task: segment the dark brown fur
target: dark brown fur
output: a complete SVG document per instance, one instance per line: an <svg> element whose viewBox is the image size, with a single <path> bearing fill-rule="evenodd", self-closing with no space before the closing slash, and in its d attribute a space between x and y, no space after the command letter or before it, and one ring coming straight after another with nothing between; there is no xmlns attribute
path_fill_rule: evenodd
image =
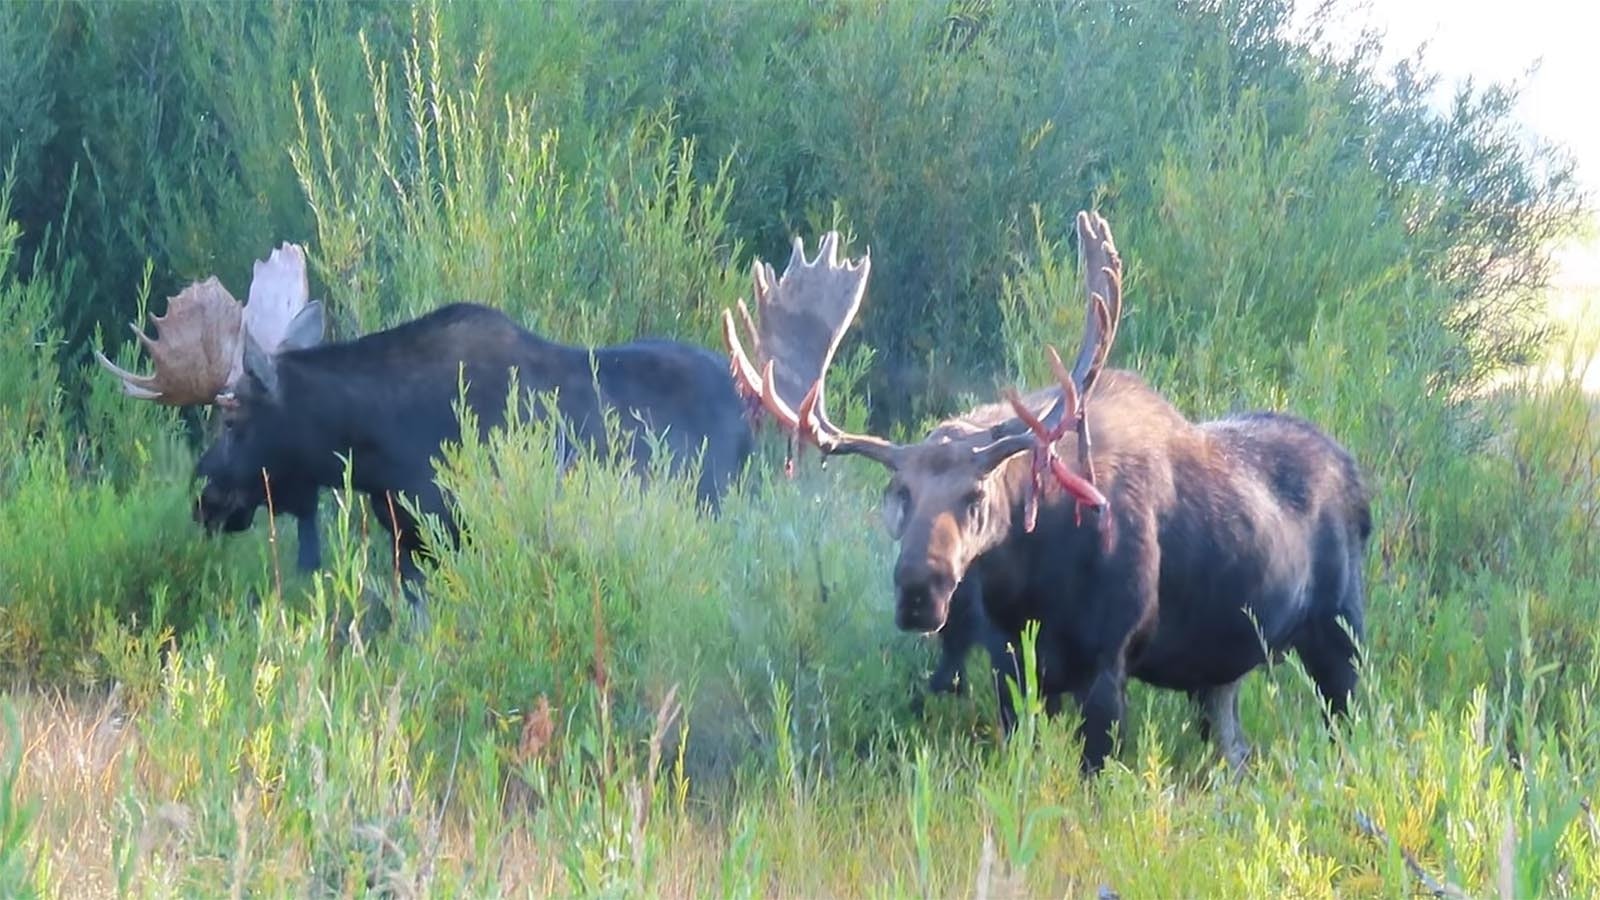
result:
<svg viewBox="0 0 1600 900"><path fill-rule="evenodd" d="M196 515L211 529L242 530L266 499L261 472L266 470L275 496L295 500L288 508L314 531L317 489L342 485L348 463L353 488L370 496L373 508L398 545L400 565L409 582L416 580L424 534L402 498L424 514L438 516L449 534L455 534L454 512L433 479L442 446L461 439L456 405L462 388L482 434L502 424L514 384L524 401L536 395L553 402L573 440L567 456L589 448L604 456L608 451L605 415L615 414L626 452L641 475L649 471L655 446L648 433L671 452L674 471L699 464L698 497L712 509L741 471L754 440L723 358L703 348L656 339L594 349L556 344L529 332L497 310L472 304L451 304L407 323L351 341L291 351L276 357L273 391L247 372L237 391L237 408L226 414L227 427L199 461L197 471L205 482ZM543 417L546 404L527 402L528 414ZM316 553L302 553L302 567L316 568Z"/></svg>
<svg viewBox="0 0 1600 900"><path fill-rule="evenodd" d="M905 629L934 630L951 623L946 645L958 651L979 642L988 647L997 679L1018 674L1016 649L1026 623L1037 622L1040 685L1052 711L1070 694L1082 707L1085 766L1101 766L1121 718L1127 677L1187 692L1204 702L1232 760L1243 753L1234 708L1237 681L1272 655L1295 649L1333 712L1343 712L1356 679L1357 642L1363 633L1363 562L1371 524L1367 495L1354 462L1340 446L1303 419L1257 412L1194 425L1134 374L1106 369L1089 405L1097 484L1109 500L1109 534L1089 511L1079 525L1073 501L1047 480L1035 531L1025 532L1022 517L1030 476L1029 454L1015 455L988 473L974 471L966 438L1012 419L1010 406L989 405L938 426L897 469L885 502L907 505L896 571L897 620ZM1076 436L1069 432L1057 447L1062 459L1076 460ZM1015 720L1009 692L1001 683L1002 714L1008 726ZM1033 408L1045 406L1056 393L1053 388L1029 396Z"/></svg>

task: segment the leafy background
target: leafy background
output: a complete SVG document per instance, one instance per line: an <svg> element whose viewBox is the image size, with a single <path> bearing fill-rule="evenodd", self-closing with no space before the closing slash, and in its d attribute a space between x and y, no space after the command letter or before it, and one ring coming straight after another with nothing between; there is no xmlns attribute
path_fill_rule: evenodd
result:
<svg viewBox="0 0 1600 900"><path fill-rule="evenodd" d="M1539 384L1495 375L1590 337L1557 334L1543 314L1552 241L1590 222L1568 159L1515 134L1510 88L1469 89L1438 113L1420 62L1380 79L1371 42L1338 56L1289 26L1286 2L1002 2L129 4L100 0L0 6L0 150L7 150L0 236L0 666L9 687L0 771L0 889L51 894L1054 894L1386 895L1442 883L1476 894L1589 896L1600 890L1597 789L1600 413L1577 377ZM1018 740L996 740L991 697L923 698L929 648L892 630L887 610L888 541L875 530L876 473L844 463L783 481L771 446L719 518L697 517L681 483L642 489L599 461L556 488L539 425L452 450L441 474L470 535L431 579L436 619L426 634L384 632L377 604L392 583L383 538L348 494L327 501L330 569L313 579L288 573L289 536L263 520L249 538L202 542L187 517L192 464L207 418L128 402L91 364L94 346L137 363L122 328L192 280L216 273L237 292L277 241L304 241L338 336L366 333L459 298L491 303L557 340L601 344L654 333L714 346L716 314L745 292L751 259L784 260L791 236L838 228L875 259L868 299L830 390L852 425L910 436L1008 382L1042 379L1042 347L1078 331L1071 214L1088 205L1107 213L1128 263L1129 313L1116 353L1197 419L1255 406L1291 409L1322 424L1361 460L1375 493L1369 660L1355 718L1330 741L1295 662L1250 679L1243 710L1258 755L1237 779L1199 741L1182 698L1135 686L1128 742L1098 781L1079 779L1070 725L1027 717Z"/></svg>

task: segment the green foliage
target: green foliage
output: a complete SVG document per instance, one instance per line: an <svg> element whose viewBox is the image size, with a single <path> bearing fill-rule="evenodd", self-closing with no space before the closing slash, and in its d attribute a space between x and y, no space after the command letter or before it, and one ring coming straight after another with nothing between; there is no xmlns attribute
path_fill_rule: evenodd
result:
<svg viewBox="0 0 1600 900"><path fill-rule="evenodd" d="M229 8L181 3L135 5L77 0L49 0L0 8L0 33L26 49L6 56L0 79L19 83L9 114L26 119L0 149L15 155L19 186L14 213L26 233L25 253L58 240L84 265L76 292L51 310L70 348L82 348L97 326L121 328L129 303L128 290L151 258L157 261L154 289L159 296L173 295L186 282L214 272L232 284L244 281L251 256L240 247L270 247L278 238L305 235L309 219L283 147L293 128L293 108L284 86L314 65L328 77L358 78L360 63L329 37L347 29L361 7L258 3Z"/></svg>
<svg viewBox="0 0 1600 900"><path fill-rule="evenodd" d="M1525 357L1540 333L1534 305L1547 271L1546 242L1572 223L1580 198L1569 165L1555 148L1522 146L1505 113L1516 94L1503 86L1465 92L1446 117L1424 105L1433 82L1412 62L1390 87L1372 76L1373 48L1327 60L1289 33L1286 2L1158 6L878 3L770 6L757 17L736 4L338 4L150 5L65 0L6 7L4 37L18 47L0 77L15 82L19 191L18 215L30 242L44 242L57 220L84 267L81 290L51 311L71 349L126 317L127 288L153 258L157 296L211 272L236 285L248 277L247 263L281 239L314 239L314 259L350 330L364 330L457 297L499 304L568 340L631 338L643 330L709 339L711 313L736 292L744 248L781 259L791 234L842 225L876 251L876 279L860 328L880 357L872 377L877 422L943 410L1001 373L999 295L1040 228L1052 242L1070 235L1072 212L1102 190L1111 209L1157 210L1174 166L1202 166L1214 151L1279 167L1254 172L1300 224L1341 201L1352 180L1373 193L1375 223L1404 223L1405 254L1447 291L1456 350L1438 365L1448 387ZM1288 341L1304 340L1320 272L1281 264L1255 273L1257 300L1294 308L1279 324ZM1213 213L1178 205L1171 224L1190 234ZM1191 280L1173 302L1199 303L1211 286ZM1283 179L1310 171L1324 187L1292 190Z"/></svg>
<svg viewBox="0 0 1600 900"><path fill-rule="evenodd" d="M1443 117L1422 105L1428 80L1414 66L1391 88L1372 76L1370 48L1333 60L1286 32L1287 4L819 3L581 3L137 5L61 0L0 7L0 75L11 177L0 202L0 674L19 688L118 684L120 727L74 727L71 698L0 753L0 890L72 894L883 894L1390 895L1416 890L1420 871L1474 894L1586 896L1600 892L1596 693L1600 688L1600 408L1575 380L1474 393L1484 374L1534 346L1547 239L1572 223L1578 198L1558 153L1516 143L1503 88L1468 93ZM1135 685L1125 743L1099 779L1081 778L1072 713L1050 720L1025 682L1016 739L996 741L994 696L923 697L930 647L891 628L885 608L891 546L874 526L880 473L845 460L780 479L781 448L770 440L716 517L695 510L689 481L600 458L558 473L556 428L530 420L446 451L438 472L465 539L438 543L425 630L397 615L392 548L349 489L328 504L327 570L307 579L285 573L284 522L207 542L188 519L192 458L209 416L130 402L88 359L89 346L140 368L123 328L189 279L214 272L242 294L252 261L280 240L304 241L340 335L362 334L459 298L491 303L556 339L589 344L659 334L714 345L718 312L740 295L751 255L782 261L791 236L837 226L875 262L860 338L843 349L829 385L832 412L849 426L915 435L930 415L993 396L997 379L1042 382L1045 344L1068 342L1081 325L1070 213L1089 204L1106 210L1128 264L1126 321L1114 363L1136 369L1195 419L1268 405L1321 423L1360 460L1374 496L1367 659L1354 715L1328 740L1310 681L1292 659L1247 681L1242 710L1257 756L1234 775L1200 742L1185 698ZM83 776L82 819L63 813L70 760L101 760L106 739L120 749Z"/></svg>
<svg viewBox="0 0 1600 900"><path fill-rule="evenodd" d="M36 804L23 801L18 791L23 755L23 735L15 707L7 701L4 705L6 732L3 757L0 761L0 886L8 897L40 896L35 874L37 870L37 850L30 851L26 840L37 816Z"/></svg>
<svg viewBox="0 0 1600 900"><path fill-rule="evenodd" d="M1394 88L1371 99L1374 109L1373 161L1395 190L1407 193L1405 206L1413 256L1456 301L1447 322L1464 345L1443 374L1452 381L1474 383L1506 363L1525 362L1537 353L1544 332L1540 290L1550 273L1550 259L1544 248L1574 227L1584 205L1570 159L1558 149L1540 143L1530 149L1515 125L1516 90L1511 86L1493 85L1481 90L1460 88L1447 115L1434 113L1426 100L1438 83L1414 62L1397 67Z"/></svg>
<svg viewBox="0 0 1600 900"><path fill-rule="evenodd" d="M30 189L41 171L43 151L56 132L51 113L55 100L52 84L46 76L51 56L48 36L55 24L54 17L42 10L37 15L21 16L14 7L10 14L0 17L0 95L7 97L7 103L0 110L0 134L13 136L9 148L11 168L25 179L24 190Z"/></svg>
<svg viewBox="0 0 1600 900"><path fill-rule="evenodd" d="M49 309L53 301L53 287L49 280L40 277L24 283L15 277L17 246L19 230L8 214L13 183L8 179L0 190L0 497L4 497L15 476L12 471L36 439L62 426L56 357L60 341L59 331L49 326Z"/></svg>
<svg viewBox="0 0 1600 900"><path fill-rule="evenodd" d="M8 536L0 552L0 595L7 599L0 609L0 667L10 677L70 672L90 683L107 674L89 647L95 628L107 625L145 629L187 628L204 615L215 612L218 582L214 548L200 542L190 529L187 476L153 470L121 490L108 481L84 485L72 477L65 464L66 450L56 439L37 445L22 457L17 486L0 506L0 533Z"/></svg>
<svg viewBox="0 0 1600 900"><path fill-rule="evenodd" d="M723 241L731 185L724 172L703 184L693 179L694 149L661 121L642 118L603 139L577 132L582 168L565 170L560 124L547 122L542 103L494 93L488 83L489 49L481 51L469 76L458 75L442 60L442 24L432 10L414 20L414 41L393 68L361 37L371 92L370 109L354 119L336 107L315 69L295 98L299 135L289 152L316 220L320 266L335 310L360 333L420 314L448 299L467 298L497 306L556 339L579 343L617 343L650 333L710 341L716 312L733 299L731 250Z"/></svg>

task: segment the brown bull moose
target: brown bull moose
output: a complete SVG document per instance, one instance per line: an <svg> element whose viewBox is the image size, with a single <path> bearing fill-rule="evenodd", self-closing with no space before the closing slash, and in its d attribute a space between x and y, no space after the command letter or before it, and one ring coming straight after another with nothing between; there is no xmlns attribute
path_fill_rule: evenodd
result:
<svg viewBox="0 0 1600 900"><path fill-rule="evenodd" d="M822 384L824 374L859 305L870 268L867 260L839 271L832 293L806 296L757 277L758 322L740 305L744 326L755 343L755 363L744 350L732 313L725 314L724 330L736 381L792 434L829 455L863 455L889 470L883 501L884 522L900 547L893 571L896 624L905 631L938 632L952 621L957 645L983 630L1000 693L1002 723L1009 732L1016 716L1004 678L1018 675L1017 650L1024 627L1037 622L1037 680L1050 713L1070 694L1082 710L1083 764L1092 771L1101 767L1121 726L1127 678L1187 692L1202 703L1202 730L1213 733L1226 759L1239 765L1249 753L1238 721L1237 698L1242 678L1269 658L1295 650L1332 714L1344 712L1355 684L1364 610L1363 562L1371 525L1367 493L1351 455L1313 425L1292 416L1258 411L1194 425L1134 373L1104 368L1122 312L1122 266L1108 226L1100 216L1080 212L1076 225L1088 299L1082 345L1070 372L1050 350L1058 385L947 419L915 445L844 432L828 420Z"/></svg>

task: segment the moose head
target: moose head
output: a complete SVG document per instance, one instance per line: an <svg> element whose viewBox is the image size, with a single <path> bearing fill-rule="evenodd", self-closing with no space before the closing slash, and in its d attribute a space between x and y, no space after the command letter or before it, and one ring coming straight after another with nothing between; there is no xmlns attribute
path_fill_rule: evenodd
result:
<svg viewBox="0 0 1600 900"><path fill-rule="evenodd" d="M1101 216L1084 212L1077 216L1080 259L1085 277L1088 307L1080 350L1070 372L1052 347L1048 352L1059 385L1024 397L1008 390L1011 416L960 417L941 424L919 443L901 445L876 436L846 432L829 421L824 400L823 378L840 340L857 312L870 270L870 256L839 262L837 232L824 236L815 260L807 261L799 238L782 278L774 280L772 268L758 260L753 271L759 324L741 300L737 308L754 348L754 363L741 341L732 311L724 312L724 334L737 384L799 441L814 445L825 455L863 455L890 470L882 505L884 524L900 547L893 573L898 628L931 633L945 626L953 594L975 558L1005 542L1016 526L1020 499L1023 528L1031 528L1036 500L1046 471L1081 506L1094 508L1108 526L1107 499L1095 486L1086 406L1113 342L1122 307L1121 264L1109 227ZM1077 434L1076 465L1055 457L1055 445L1071 427ZM1008 473L1007 462L1028 451L1034 455L1031 473Z"/></svg>
<svg viewBox="0 0 1600 900"><path fill-rule="evenodd" d="M304 251L297 245L285 243L264 260L256 260L247 305L241 306L216 277L191 285L169 301L166 316L151 316L159 337L153 339L135 325L129 325L155 365L153 375L128 373L97 351L99 363L120 381L125 395L173 406L216 406L222 415L218 436L197 462L196 476L204 482L193 515L210 532L247 530L258 507L268 501L264 471L270 468L274 444L283 434L273 423L280 408L276 356L286 351L314 346L323 340L324 322L321 302L309 302Z"/></svg>

